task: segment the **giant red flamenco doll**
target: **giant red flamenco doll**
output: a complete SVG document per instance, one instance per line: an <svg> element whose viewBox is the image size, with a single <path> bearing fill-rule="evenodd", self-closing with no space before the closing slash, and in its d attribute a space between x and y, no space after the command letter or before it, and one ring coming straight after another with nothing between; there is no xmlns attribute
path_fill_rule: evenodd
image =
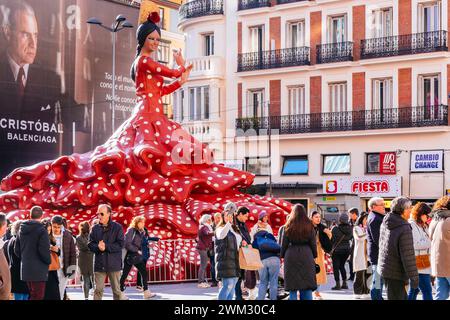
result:
<svg viewBox="0 0 450 320"><path fill-rule="evenodd" d="M73 154L15 170L2 180L1 187L4 192L0 197L0 209L8 214L9 220L26 219L30 208L35 205L43 207L46 216L60 214L66 218L71 229L75 231L80 222L95 219L97 205L107 203L113 207L114 219L126 228L134 215L144 215L150 233L163 239L192 239L196 237L199 217L205 213L220 212L229 200L239 206L247 206L251 212L250 222L256 222L258 213L264 209L269 213L271 225L277 230L285 221L285 217L291 206L288 202L272 198L247 195L237 189L251 186L254 178L252 174L232 169L213 163L212 154L208 147L194 139L176 123L164 117L161 97L177 90L187 79L192 66L186 66L180 51L173 55L180 69L170 69L154 61L150 56L157 50L161 32L157 24L160 16L153 12L137 31L138 48L136 58L131 69L132 76L135 81L138 102L132 115L104 144L85 154ZM193 252L185 252L181 261L175 264L169 259L157 260L159 264L168 266L169 278L173 279L183 277L186 270L178 270L179 266L196 263ZM164 78L181 78L168 85L164 85ZM185 251L195 249L183 247Z"/></svg>

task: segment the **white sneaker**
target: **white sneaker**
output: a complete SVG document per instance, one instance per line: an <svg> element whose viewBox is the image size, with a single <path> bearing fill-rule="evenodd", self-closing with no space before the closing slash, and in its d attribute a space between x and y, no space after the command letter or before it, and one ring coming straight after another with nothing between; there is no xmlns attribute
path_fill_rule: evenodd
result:
<svg viewBox="0 0 450 320"><path fill-rule="evenodd" d="M200 288L209 288L210 286L211 285L206 282L201 282L203 283L199 283L197 287Z"/></svg>
<svg viewBox="0 0 450 320"><path fill-rule="evenodd" d="M256 300L257 296L257 290L256 288L254 289L249 289L249 293L248 300Z"/></svg>
<svg viewBox="0 0 450 320"><path fill-rule="evenodd" d="M129 297L122 293L119 300L130 300Z"/></svg>
<svg viewBox="0 0 450 320"><path fill-rule="evenodd" d="M156 294L149 291L150 290L145 290L144 292L143 290L143 295L145 300L148 300L155 297L156 295Z"/></svg>

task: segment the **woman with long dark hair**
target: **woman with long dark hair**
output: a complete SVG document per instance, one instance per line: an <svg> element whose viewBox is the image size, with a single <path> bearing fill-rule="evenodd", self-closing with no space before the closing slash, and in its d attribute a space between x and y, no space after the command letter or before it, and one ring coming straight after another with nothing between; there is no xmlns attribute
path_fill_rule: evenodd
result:
<svg viewBox="0 0 450 320"><path fill-rule="evenodd" d="M312 292L317 289L315 259L317 256L317 251L316 236L313 224L308 217L304 206L300 204L296 204L293 208L289 219L286 225L282 240L281 258L284 258L284 275L285 289L290 292L290 300L297 300L300 292L300 300L313 300Z"/></svg>
<svg viewBox="0 0 450 320"><path fill-rule="evenodd" d="M222 283L222 287L219 292L218 296L218 300L233 300L236 285L240 276L239 256L239 252L243 239L239 229L235 223L234 215L233 212L224 212L222 215L222 219L216 228L215 233L215 255L217 279L221 279Z"/></svg>
<svg viewBox="0 0 450 320"><path fill-rule="evenodd" d="M353 256L351 259L353 259L353 269L355 273L355 280L353 285L354 295L354 299L366 299L370 291L367 284L368 255L367 250L367 225L368 213L362 212L357 219L353 228L354 247Z"/></svg>

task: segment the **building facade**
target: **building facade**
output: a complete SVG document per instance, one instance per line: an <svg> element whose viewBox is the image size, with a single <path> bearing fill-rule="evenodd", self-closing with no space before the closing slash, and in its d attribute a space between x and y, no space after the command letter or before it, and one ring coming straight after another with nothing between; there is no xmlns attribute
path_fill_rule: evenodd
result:
<svg viewBox="0 0 450 320"><path fill-rule="evenodd" d="M192 14L181 18L180 29L186 36L188 57L194 61L207 59L215 77L208 76L205 70L199 78L193 75L185 88L184 97L176 97L176 116L195 127L196 121L203 121L216 128L214 136L223 138L215 144L216 158L223 162L256 173L255 191L305 204L310 210L319 209L325 214L344 210L354 206L366 211L368 198L380 195L389 200L400 194L431 203L450 190L450 130L448 113L450 56L448 51L449 5L447 0L357 0L246 0L232 1L194 0L183 5ZM220 88L217 98L209 95L209 101L196 104L198 91L191 92L191 87L211 87L215 84ZM215 48L214 54L219 56L215 65L206 53L211 46ZM209 118L202 118L206 106L209 112ZM208 47L211 36L215 40Z"/></svg>

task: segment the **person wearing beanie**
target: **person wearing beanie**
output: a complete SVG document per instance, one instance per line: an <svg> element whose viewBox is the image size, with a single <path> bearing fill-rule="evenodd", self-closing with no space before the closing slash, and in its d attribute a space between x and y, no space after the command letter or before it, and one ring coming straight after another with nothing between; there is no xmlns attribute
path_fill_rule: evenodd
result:
<svg viewBox="0 0 450 320"><path fill-rule="evenodd" d="M336 284L331 290L335 290L348 289L347 282L347 276L345 268L345 264L350 255L351 245L350 247L350 242L353 238L351 225L349 223L349 217L347 213L340 213L338 221L338 225L332 229L332 236L331 240L332 244L332 249L330 253L332 260L334 277ZM341 287L340 274L342 278L342 285Z"/></svg>
<svg viewBox="0 0 450 320"><path fill-rule="evenodd" d="M259 214L258 216L258 220L254 225L251 230L250 235L253 243L255 234L260 231L266 231L271 234L273 234L273 231L269 223L269 217L266 211L262 210Z"/></svg>

